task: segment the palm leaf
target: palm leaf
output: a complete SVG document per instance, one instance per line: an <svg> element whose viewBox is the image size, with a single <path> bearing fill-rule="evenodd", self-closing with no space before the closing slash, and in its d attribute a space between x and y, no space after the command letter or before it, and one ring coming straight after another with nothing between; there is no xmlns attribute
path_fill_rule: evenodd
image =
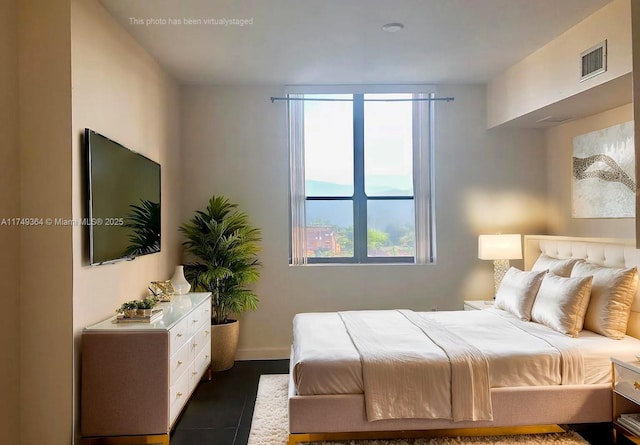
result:
<svg viewBox="0 0 640 445"><path fill-rule="evenodd" d="M128 235L129 244L125 250L125 255L130 256L158 252L160 249L160 204L146 200L141 200L141 205L130 205L131 210L129 214L125 219L124 226L131 229L132 233Z"/></svg>

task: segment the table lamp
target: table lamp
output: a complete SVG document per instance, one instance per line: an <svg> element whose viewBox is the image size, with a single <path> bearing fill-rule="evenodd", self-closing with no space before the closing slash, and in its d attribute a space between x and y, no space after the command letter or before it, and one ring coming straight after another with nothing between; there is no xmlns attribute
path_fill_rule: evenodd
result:
<svg viewBox="0 0 640 445"><path fill-rule="evenodd" d="M510 266L509 259L521 259L522 255L521 234L497 234L495 235L479 235L478 242L478 258L485 260L493 260L494 264L494 279L495 293L497 293L500 283Z"/></svg>

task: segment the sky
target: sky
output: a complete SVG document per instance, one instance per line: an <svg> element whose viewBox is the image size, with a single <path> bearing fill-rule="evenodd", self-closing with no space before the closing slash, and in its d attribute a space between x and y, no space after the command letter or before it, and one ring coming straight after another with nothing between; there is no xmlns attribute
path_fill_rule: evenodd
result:
<svg viewBox="0 0 640 445"><path fill-rule="evenodd" d="M351 185L353 181L353 131L352 102L336 102L306 101L304 110L305 120L305 176L307 180L321 181L345 185ZM412 174L412 102L365 102L365 175L402 176L410 181ZM411 94L367 94L364 99L395 98L410 98ZM321 98L326 97L350 99L351 95L305 95L306 98Z"/></svg>

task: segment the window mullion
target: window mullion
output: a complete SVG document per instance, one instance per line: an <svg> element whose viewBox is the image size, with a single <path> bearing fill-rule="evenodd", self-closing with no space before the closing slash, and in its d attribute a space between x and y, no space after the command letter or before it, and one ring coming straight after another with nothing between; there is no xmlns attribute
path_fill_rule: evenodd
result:
<svg viewBox="0 0 640 445"><path fill-rule="evenodd" d="M354 94L353 108L354 142L354 256L358 262L362 262L367 256L367 204L364 185L364 94Z"/></svg>

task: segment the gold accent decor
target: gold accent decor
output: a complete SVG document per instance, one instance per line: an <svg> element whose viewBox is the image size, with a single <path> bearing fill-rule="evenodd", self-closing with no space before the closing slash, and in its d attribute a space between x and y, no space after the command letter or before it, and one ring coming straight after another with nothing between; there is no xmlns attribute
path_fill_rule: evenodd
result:
<svg viewBox="0 0 640 445"><path fill-rule="evenodd" d="M173 296L175 292L171 280L166 280L162 281L153 281L150 283L149 290L154 296L159 298L159 301L164 302L170 301Z"/></svg>
<svg viewBox="0 0 640 445"><path fill-rule="evenodd" d="M93 437L86 437L82 439L82 445L169 445L169 434L162 434L158 435L130 436Z"/></svg>
<svg viewBox="0 0 640 445"><path fill-rule="evenodd" d="M329 433L297 433L289 435L288 445L294 445L301 442L336 441L345 440L396 439L442 437L467 436L490 436L555 433L565 432L564 429L557 425L534 425L533 426L499 427L467 428L448 429L426 430L384 431L351 432Z"/></svg>

